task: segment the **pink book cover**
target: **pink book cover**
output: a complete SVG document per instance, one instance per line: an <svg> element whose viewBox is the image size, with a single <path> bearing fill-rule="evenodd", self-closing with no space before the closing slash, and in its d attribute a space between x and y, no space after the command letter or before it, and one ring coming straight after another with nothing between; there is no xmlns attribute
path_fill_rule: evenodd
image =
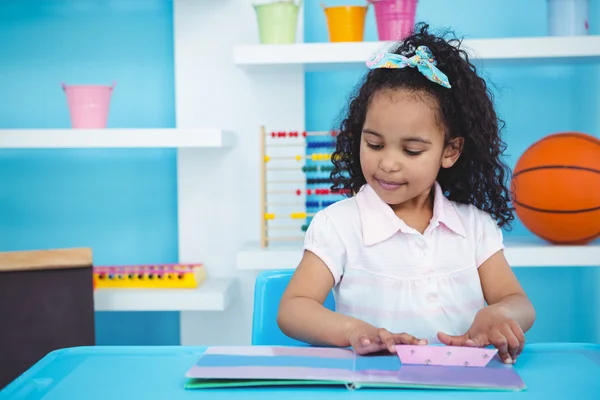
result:
<svg viewBox="0 0 600 400"><path fill-rule="evenodd" d="M397 345L396 350L402 364L423 365L450 366L485 367L493 358L497 353L497 349L476 348L452 346L430 346L408 345Z"/></svg>

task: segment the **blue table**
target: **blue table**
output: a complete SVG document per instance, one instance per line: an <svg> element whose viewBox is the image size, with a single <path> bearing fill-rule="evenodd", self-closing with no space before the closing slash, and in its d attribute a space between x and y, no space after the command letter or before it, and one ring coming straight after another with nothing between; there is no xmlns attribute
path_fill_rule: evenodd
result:
<svg viewBox="0 0 600 400"><path fill-rule="evenodd" d="M213 400L258 398L266 400L275 399L367 399L481 399L600 399L600 345L586 344L530 344L520 357L515 367L528 387L524 392L480 392L458 391L360 389L352 393L344 388L322 388L306 387L300 388L207 389L202 391L183 390L185 372L195 363L205 349L201 347L85 347L60 350L49 354L0 392L0 400L42 399L46 400L93 399L142 399L146 400L161 399L209 399Z"/></svg>

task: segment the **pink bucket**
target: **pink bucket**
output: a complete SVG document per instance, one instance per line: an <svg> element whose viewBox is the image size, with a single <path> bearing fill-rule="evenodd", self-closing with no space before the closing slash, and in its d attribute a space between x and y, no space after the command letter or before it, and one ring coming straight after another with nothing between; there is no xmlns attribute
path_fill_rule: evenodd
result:
<svg viewBox="0 0 600 400"><path fill-rule="evenodd" d="M89 85L75 86L68 86L62 82L63 91L65 91L71 119L72 128L86 128L91 129L106 128L108 118L110 101L112 93L116 84L114 81L112 86Z"/></svg>
<svg viewBox="0 0 600 400"><path fill-rule="evenodd" d="M417 4L418 0L367 0L374 5L379 40L384 41L398 41L403 39L412 33L414 27Z"/></svg>

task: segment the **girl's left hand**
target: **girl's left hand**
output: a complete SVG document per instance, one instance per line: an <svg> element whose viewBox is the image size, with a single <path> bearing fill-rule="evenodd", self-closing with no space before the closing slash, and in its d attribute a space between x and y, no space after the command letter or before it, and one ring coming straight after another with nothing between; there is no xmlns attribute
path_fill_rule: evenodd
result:
<svg viewBox="0 0 600 400"><path fill-rule="evenodd" d="M491 344L498 349L498 354L504 363L511 364L515 362L518 356L524 348L525 340L524 334L520 326L515 320L511 319L490 307L486 307L478 312L470 328L465 334L458 336L452 336L442 332L438 332L438 338L444 345L475 347L485 347Z"/></svg>

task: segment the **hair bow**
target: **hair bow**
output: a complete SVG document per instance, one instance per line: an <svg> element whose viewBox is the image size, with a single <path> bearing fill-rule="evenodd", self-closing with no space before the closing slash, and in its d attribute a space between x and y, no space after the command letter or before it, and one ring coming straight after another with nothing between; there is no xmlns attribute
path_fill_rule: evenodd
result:
<svg viewBox="0 0 600 400"><path fill-rule="evenodd" d="M419 46L416 50L415 55L409 58L401 55L390 53L382 53L378 54L365 63L370 69L383 68L395 68L416 67L426 78L447 88L451 88L447 76L436 67L437 62L427 46Z"/></svg>

